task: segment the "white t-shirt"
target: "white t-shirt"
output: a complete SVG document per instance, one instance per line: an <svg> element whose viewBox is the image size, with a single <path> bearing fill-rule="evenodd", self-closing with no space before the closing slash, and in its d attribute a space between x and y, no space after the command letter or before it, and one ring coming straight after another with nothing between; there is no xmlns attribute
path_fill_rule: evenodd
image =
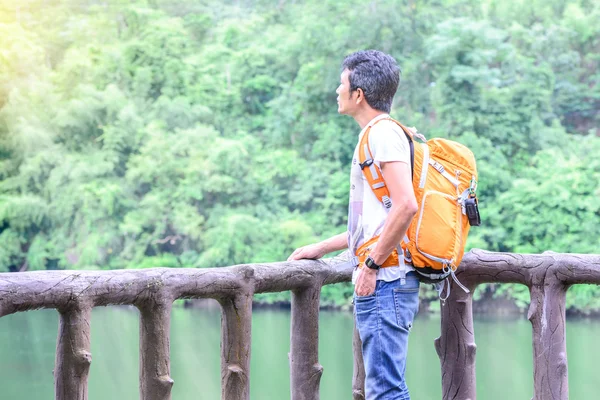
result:
<svg viewBox="0 0 600 400"><path fill-rule="evenodd" d="M369 136L369 145L375 164L381 169L381 162L392 162L397 161L407 163L410 167L410 149L407 137L399 126L392 121L382 121L373 126L376 121L385 118L389 118L389 114L382 114L373 119L363 128L358 137L358 143L355 149L352 163L350 179L350 191L348 221L348 247L355 255L357 249L364 243L382 232L389 210L379 201L370 187L359 165L359 156L358 149L362 136L368 127L372 126ZM382 268L377 273L377 279L390 282L403 277L408 272L414 270L412 266L404 263L404 259L400 253L399 266ZM358 268L354 269L352 281L354 284Z"/></svg>

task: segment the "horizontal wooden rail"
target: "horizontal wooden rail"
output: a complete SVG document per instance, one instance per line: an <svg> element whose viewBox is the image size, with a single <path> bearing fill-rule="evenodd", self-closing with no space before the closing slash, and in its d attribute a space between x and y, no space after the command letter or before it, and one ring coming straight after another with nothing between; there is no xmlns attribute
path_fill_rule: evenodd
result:
<svg viewBox="0 0 600 400"><path fill-rule="evenodd" d="M346 255L330 259L247 265L207 269L179 269L159 268L140 270L85 271L40 271L0 274L0 317L13 313L42 308L56 308L60 314L55 371L55 399L60 400L87 400L87 379L92 357L90 351L90 329L91 309L96 306L117 305L135 305L140 311L140 398L144 400L166 400L171 398L171 389L169 341L171 307L174 300L192 298L214 298L222 305L221 367L222 400L249 400L252 300L254 293L292 291L292 332L290 358L292 391L292 399L317 399L322 368L318 363L318 319L320 290L323 285L349 281L352 271Z"/></svg>
<svg viewBox="0 0 600 400"><path fill-rule="evenodd" d="M320 290L323 285L350 281L352 270L347 254L330 259L247 265L207 269L174 269L160 268L141 270L85 271L41 271L0 274L0 317L13 313L42 308L54 308L59 311L60 319L55 368L55 398L61 400L87 400L87 379L92 358L90 351L90 321L92 307L111 305L135 305L140 311L140 398L144 400L166 400L171 398L169 339L171 305L174 300L186 298L214 298L222 305L222 347L221 362L222 400L249 400L252 297L256 293L292 290L292 319L290 360L292 400L318 399L322 368L318 362L318 317ZM587 255L547 253L536 255L497 253L476 250L466 254L456 277L472 291L468 294L453 284L450 297L442 308L442 331L435 344L441 362L443 399L475 400L475 346L472 313L472 292L480 283L495 282L518 283L529 286L532 300L528 316L533 326L535 400L568 400L565 328L565 293L570 285L586 283L600 284L600 255ZM355 400L364 399L364 372L360 350L360 340L355 332L353 394Z"/></svg>

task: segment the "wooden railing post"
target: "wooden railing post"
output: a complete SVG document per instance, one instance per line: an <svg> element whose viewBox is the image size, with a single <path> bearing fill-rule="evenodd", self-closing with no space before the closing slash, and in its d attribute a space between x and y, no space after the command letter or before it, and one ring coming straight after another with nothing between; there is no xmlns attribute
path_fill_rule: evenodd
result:
<svg viewBox="0 0 600 400"><path fill-rule="evenodd" d="M172 304L172 299L164 297L144 299L136 304L140 312L140 400L171 400L171 389L174 383L170 376L170 323Z"/></svg>
<svg viewBox="0 0 600 400"><path fill-rule="evenodd" d="M476 377L475 365L476 345L474 339L474 335L472 311L472 296L473 288L470 288L471 292L467 293L453 283L450 296L441 307L441 335L434 342L435 347L441 363L442 377L442 400L476 400Z"/></svg>
<svg viewBox="0 0 600 400"><path fill-rule="evenodd" d="M318 400L320 383L323 368L318 361L318 327L320 294L321 288L320 284L311 287L292 290L291 350L289 355L291 383L291 400Z"/></svg>
<svg viewBox="0 0 600 400"><path fill-rule="evenodd" d="M221 376L222 400L249 400L250 375L251 336L252 314L252 302L253 294L249 292L239 294L231 298L223 298L218 300L222 307L221 354Z"/></svg>
<svg viewBox="0 0 600 400"><path fill-rule="evenodd" d="M565 314L566 286L549 276L540 285L536 285L530 288L531 301L528 316L532 325L534 373L534 395L533 400L568 400L568 385Z"/></svg>
<svg viewBox="0 0 600 400"><path fill-rule="evenodd" d="M365 400L365 374L362 350L362 343L356 324L356 319L354 319L353 340L353 357L354 361L353 366L353 379L352 383L353 395L353 400Z"/></svg>
<svg viewBox="0 0 600 400"><path fill-rule="evenodd" d="M88 375L92 358L90 351L90 330L91 306L86 304L80 304L76 303L67 308L58 308L60 314L54 375L56 400L88 400Z"/></svg>

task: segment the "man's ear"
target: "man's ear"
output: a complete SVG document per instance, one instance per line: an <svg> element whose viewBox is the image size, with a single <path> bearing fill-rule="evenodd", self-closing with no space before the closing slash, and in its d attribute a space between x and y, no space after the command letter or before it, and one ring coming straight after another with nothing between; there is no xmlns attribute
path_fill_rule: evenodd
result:
<svg viewBox="0 0 600 400"><path fill-rule="evenodd" d="M356 90L357 94L356 103L358 105L365 99L363 90L361 88L357 88Z"/></svg>

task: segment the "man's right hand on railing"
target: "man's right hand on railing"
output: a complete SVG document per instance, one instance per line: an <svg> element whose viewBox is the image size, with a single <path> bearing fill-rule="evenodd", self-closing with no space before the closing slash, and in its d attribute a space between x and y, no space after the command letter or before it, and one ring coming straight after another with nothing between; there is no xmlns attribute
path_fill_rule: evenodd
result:
<svg viewBox="0 0 600 400"><path fill-rule="evenodd" d="M326 254L325 247L323 242L319 242L298 248L288 257L287 261L290 261L304 259L318 259L322 257Z"/></svg>
<svg viewBox="0 0 600 400"><path fill-rule="evenodd" d="M339 250L346 249L348 245L347 242L347 232L337 235L323 241L298 248L288 257L287 261L291 261L303 259L318 259L331 252Z"/></svg>

